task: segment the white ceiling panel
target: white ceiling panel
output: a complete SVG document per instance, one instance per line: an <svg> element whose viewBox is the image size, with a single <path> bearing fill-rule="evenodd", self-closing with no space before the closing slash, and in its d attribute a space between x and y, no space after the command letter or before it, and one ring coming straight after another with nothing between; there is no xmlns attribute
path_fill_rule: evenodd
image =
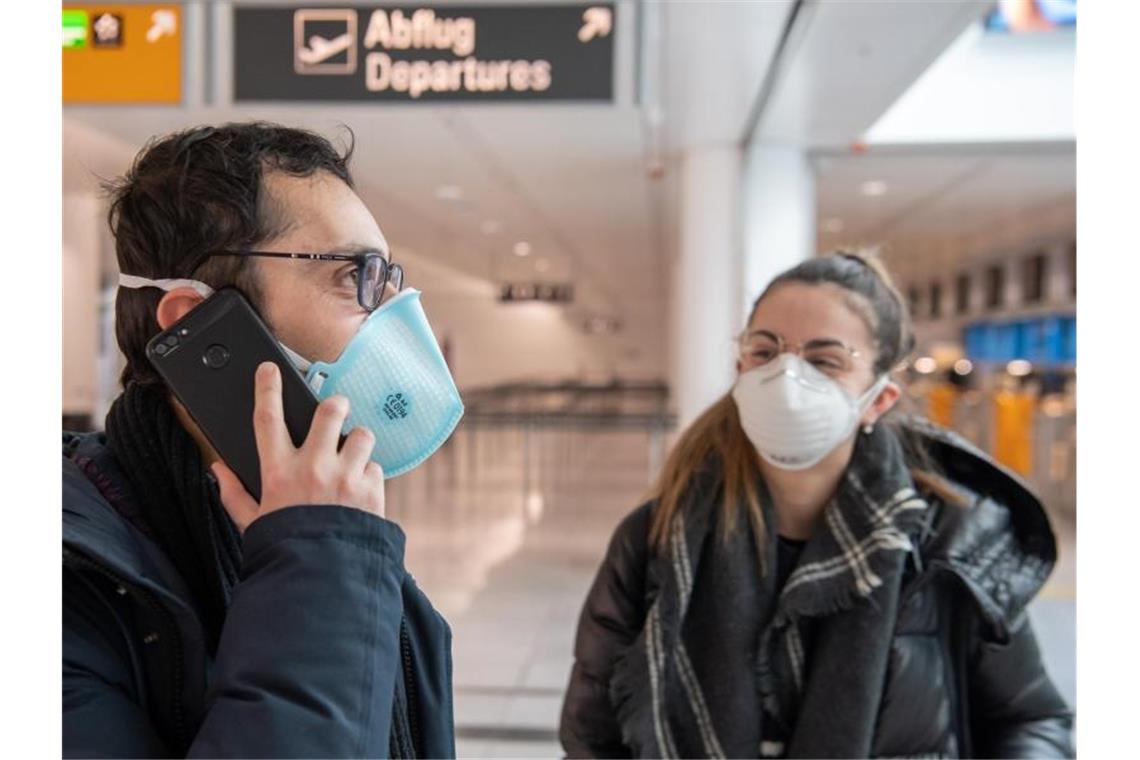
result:
<svg viewBox="0 0 1140 760"><path fill-rule="evenodd" d="M764 111L759 127L759 139L784 144L811 147L848 145L856 141L969 24L977 19L992 3L969 0L922 2L899 2L895 0L861 0L857 2L822 2L805 4L789 42L782 75Z"/></svg>
<svg viewBox="0 0 1140 760"><path fill-rule="evenodd" d="M831 155L816 157L820 249L859 244L898 246L921 255L968 257L992 253L995 246L1016 246L1052 229L1075 223L1075 144L976 148L961 147L927 148L849 156ZM867 181L883 182L886 192L874 197L861 192Z"/></svg>
<svg viewBox="0 0 1140 760"><path fill-rule="evenodd" d="M676 0L660 5L664 9L663 32L666 128L672 148L739 141L775 51L792 5L791 0L767 0L763 2L742 2L730 0Z"/></svg>

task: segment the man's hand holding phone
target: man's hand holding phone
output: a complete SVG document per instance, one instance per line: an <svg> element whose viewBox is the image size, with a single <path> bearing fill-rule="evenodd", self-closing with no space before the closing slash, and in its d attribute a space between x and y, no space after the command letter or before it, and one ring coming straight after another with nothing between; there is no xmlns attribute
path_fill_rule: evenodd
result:
<svg viewBox="0 0 1140 760"><path fill-rule="evenodd" d="M341 505L384 516L384 476L380 465L369 459L376 442L372 432L360 426L352 430L339 451L340 432L349 412L349 402L342 396L333 396L321 402L316 411L307 437L300 449L294 446L285 423L282 399L282 382L279 368L273 362L263 362L256 371L254 423L261 476L262 498L258 504L231 469L220 460L210 468L219 482L223 505L242 533L258 517L286 507L302 505Z"/></svg>

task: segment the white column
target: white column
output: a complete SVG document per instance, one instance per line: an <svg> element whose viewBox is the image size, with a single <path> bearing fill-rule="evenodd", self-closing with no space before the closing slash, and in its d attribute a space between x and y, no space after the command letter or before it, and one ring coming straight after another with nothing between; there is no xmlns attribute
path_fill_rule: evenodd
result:
<svg viewBox="0 0 1140 760"><path fill-rule="evenodd" d="M714 402L730 390L735 374L735 349L733 339L739 328L740 195L741 153L734 145L692 148L682 159L680 175L680 229L679 252L673 274L672 324L673 401L678 417L678 430L682 430Z"/></svg>
<svg viewBox="0 0 1140 760"><path fill-rule="evenodd" d="M815 254L816 238L816 204L814 174L806 156L801 149L753 143L745 156L743 190L744 198L743 231L744 235L742 276L739 281L739 316L737 329L742 328L754 301L773 278L780 273Z"/></svg>

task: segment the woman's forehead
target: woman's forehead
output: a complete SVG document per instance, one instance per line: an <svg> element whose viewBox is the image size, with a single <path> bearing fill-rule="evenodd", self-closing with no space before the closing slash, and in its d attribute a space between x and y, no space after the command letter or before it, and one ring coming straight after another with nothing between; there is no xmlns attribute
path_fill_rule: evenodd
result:
<svg viewBox="0 0 1140 760"><path fill-rule="evenodd" d="M868 347L872 345L872 337L864 315L857 310L858 297L834 283L809 284L805 283L786 283L772 289L761 301L748 327L749 332L766 330L794 343L821 338L835 338L851 345Z"/></svg>

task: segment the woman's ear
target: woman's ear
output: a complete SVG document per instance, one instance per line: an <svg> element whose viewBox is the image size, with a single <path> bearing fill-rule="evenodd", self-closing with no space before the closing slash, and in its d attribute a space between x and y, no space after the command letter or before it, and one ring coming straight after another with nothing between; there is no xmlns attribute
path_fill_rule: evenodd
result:
<svg viewBox="0 0 1140 760"><path fill-rule="evenodd" d="M875 400L863 415L860 425L873 425L897 403L902 393L900 386L892 381L885 385Z"/></svg>
<svg viewBox="0 0 1140 760"><path fill-rule="evenodd" d="M205 300L195 289L187 287L174 289L163 296L158 305L156 313L156 318L161 329L166 330L184 316Z"/></svg>

